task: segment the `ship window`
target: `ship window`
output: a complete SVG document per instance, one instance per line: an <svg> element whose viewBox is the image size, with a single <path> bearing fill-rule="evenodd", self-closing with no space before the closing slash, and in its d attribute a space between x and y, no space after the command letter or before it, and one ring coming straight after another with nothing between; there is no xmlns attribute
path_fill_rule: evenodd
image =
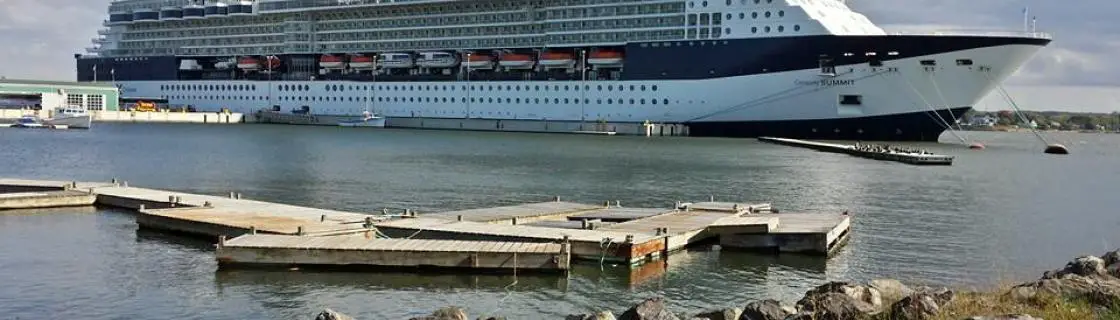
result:
<svg viewBox="0 0 1120 320"><path fill-rule="evenodd" d="M651 104L655 104L655 105L657 104L657 100L655 99L651 99Z"/></svg>
<svg viewBox="0 0 1120 320"><path fill-rule="evenodd" d="M840 95L840 99L839 103L842 105L861 105L862 103L862 96L860 95Z"/></svg>
<svg viewBox="0 0 1120 320"><path fill-rule="evenodd" d="M732 0L726 0L726 5L729 6L732 4Z"/></svg>
<svg viewBox="0 0 1120 320"><path fill-rule="evenodd" d="M772 17L771 16L771 12L770 11L766 11L765 13L765 17L768 18Z"/></svg>
<svg viewBox="0 0 1120 320"><path fill-rule="evenodd" d="M779 11L778 12L778 16L780 17L784 17L784 12L785 11L781 10Z"/></svg>
<svg viewBox="0 0 1120 320"><path fill-rule="evenodd" d="M667 105L669 102L669 100L667 99L663 99L663 104Z"/></svg>
<svg viewBox="0 0 1120 320"><path fill-rule="evenodd" d="M756 27L752 27L751 30L752 33L756 33L758 32L758 28Z"/></svg>
<svg viewBox="0 0 1120 320"><path fill-rule="evenodd" d="M633 104L636 102L634 102L635 100L631 98L629 101L629 104Z"/></svg>
<svg viewBox="0 0 1120 320"><path fill-rule="evenodd" d="M727 13L726 15L726 19L728 20L732 19L732 15L731 13Z"/></svg>
<svg viewBox="0 0 1120 320"><path fill-rule="evenodd" d="M703 7L707 7L708 3L707 1L702 1L702 5Z"/></svg>
<svg viewBox="0 0 1120 320"><path fill-rule="evenodd" d="M771 32L771 28L770 26L766 26L765 28L764 26L764 31L768 33Z"/></svg>
<svg viewBox="0 0 1120 320"><path fill-rule="evenodd" d="M794 31L797 32L795 31L800 31L800 27L801 29L800 25L794 25Z"/></svg>
<svg viewBox="0 0 1120 320"><path fill-rule="evenodd" d="M609 99L607 99L607 104L613 104L613 100Z"/></svg>
<svg viewBox="0 0 1120 320"><path fill-rule="evenodd" d="M783 32L784 30L784 26L779 25L777 30L779 31L777 32Z"/></svg>
<svg viewBox="0 0 1120 320"><path fill-rule="evenodd" d="M956 60L957 65L962 66L968 66L973 65L973 61L970 59L960 59Z"/></svg>
<svg viewBox="0 0 1120 320"><path fill-rule="evenodd" d="M331 89L329 85L325 85L325 86L324 90L329 91L331 90L329 89Z"/></svg>
<svg viewBox="0 0 1120 320"><path fill-rule="evenodd" d="M934 60L921 60L920 63L921 65L926 66L934 66L936 65L936 61Z"/></svg>

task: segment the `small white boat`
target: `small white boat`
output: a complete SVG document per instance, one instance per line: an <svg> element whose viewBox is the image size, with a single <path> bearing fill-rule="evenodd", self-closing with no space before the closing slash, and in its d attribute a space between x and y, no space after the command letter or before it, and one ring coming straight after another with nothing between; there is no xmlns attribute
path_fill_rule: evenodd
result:
<svg viewBox="0 0 1120 320"><path fill-rule="evenodd" d="M381 128L385 127L385 118L373 114L368 111L363 113L363 118L356 120L340 121L338 126L347 127L374 127Z"/></svg>
<svg viewBox="0 0 1120 320"><path fill-rule="evenodd" d="M25 115L19 118L18 118L16 123L6 125L7 127L16 128L23 128L46 129L68 129L68 126L64 125L55 125L43 123L41 119L36 116L32 115Z"/></svg>
<svg viewBox="0 0 1120 320"><path fill-rule="evenodd" d="M92 116L84 108L72 106L56 108L52 117L43 120L43 123L54 126L65 126L69 128L73 128L90 129Z"/></svg>

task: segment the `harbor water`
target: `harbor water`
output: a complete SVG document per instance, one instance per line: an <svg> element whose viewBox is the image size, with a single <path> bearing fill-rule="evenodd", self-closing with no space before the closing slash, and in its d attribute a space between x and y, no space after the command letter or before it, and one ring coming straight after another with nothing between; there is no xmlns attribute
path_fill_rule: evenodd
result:
<svg viewBox="0 0 1120 320"><path fill-rule="evenodd" d="M131 212L90 208L0 212L0 266L5 280L0 289L0 318L165 319L308 319L327 306L361 319L406 319L448 305L465 306L472 316L504 315L514 319L561 318L567 314L609 308L617 313L646 297L666 296L674 310L691 313L768 297L792 301L808 288L828 280L862 280L885 277L959 287L985 286L1031 277L1081 254L1097 254L1120 247L1119 197L1113 191L1120 176L1120 134L1047 133L1047 138L1070 148L1072 155L1043 155L1043 145L1030 133L967 132L966 137L986 144L986 150L970 150L946 133L941 144L905 144L956 157L951 167L920 167L761 143L751 139L602 136L255 125L97 124L90 131L5 130L0 136L6 166L0 167L2 177L91 181L127 180L130 185L220 195L236 190L247 198L333 209L374 212L386 207L415 209L422 213L562 198L591 204L618 199L624 206L667 207L677 200L718 199L769 202L784 212L850 212L853 218L852 241L832 258L740 253L701 248L673 256L663 266L631 272L615 265L579 264L569 277L285 271L216 271L212 243L138 230Z"/></svg>

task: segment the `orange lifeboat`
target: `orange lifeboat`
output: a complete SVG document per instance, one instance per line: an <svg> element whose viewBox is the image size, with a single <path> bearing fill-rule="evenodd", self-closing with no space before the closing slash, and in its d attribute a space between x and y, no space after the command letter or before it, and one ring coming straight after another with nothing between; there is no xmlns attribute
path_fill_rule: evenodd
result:
<svg viewBox="0 0 1120 320"><path fill-rule="evenodd" d="M259 60L255 58L246 56L248 57L243 57L238 60L237 65L238 68L244 70L256 70L260 69L261 65Z"/></svg>
<svg viewBox="0 0 1120 320"><path fill-rule="evenodd" d="M623 63L623 56L621 52L613 51L596 51L592 52L588 58L588 63L595 65L617 65Z"/></svg>
<svg viewBox="0 0 1120 320"><path fill-rule="evenodd" d="M373 57L362 55L350 55L349 67L353 69L374 69L375 65Z"/></svg>
<svg viewBox="0 0 1120 320"><path fill-rule="evenodd" d="M321 55L319 64L321 68L330 69L339 69L343 68L345 64L344 64L342 60L339 56L333 55L323 54L325 55Z"/></svg>
<svg viewBox="0 0 1120 320"><path fill-rule="evenodd" d="M492 56L485 54L472 54L468 55L464 54L464 57L462 61L462 66L466 68L475 69L492 69L494 64Z"/></svg>
<svg viewBox="0 0 1120 320"><path fill-rule="evenodd" d="M551 52L546 52L541 54L540 61L540 65L547 67L569 67L574 65L575 61L574 57L571 53Z"/></svg>
<svg viewBox="0 0 1120 320"><path fill-rule="evenodd" d="M524 54L517 54L509 53L501 56L499 64L504 67L512 69L523 69L532 68L535 63L532 56Z"/></svg>

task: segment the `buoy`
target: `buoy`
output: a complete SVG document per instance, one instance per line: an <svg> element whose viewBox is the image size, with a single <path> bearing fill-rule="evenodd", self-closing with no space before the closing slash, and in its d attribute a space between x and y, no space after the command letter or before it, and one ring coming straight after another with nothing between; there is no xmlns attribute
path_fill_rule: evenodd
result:
<svg viewBox="0 0 1120 320"><path fill-rule="evenodd" d="M980 150L986 149L984 148L986 147L982 144L978 143L974 143L969 146L969 149Z"/></svg>
<svg viewBox="0 0 1120 320"><path fill-rule="evenodd" d="M1045 148L1044 153L1049 154L1069 154L1069 150L1063 145L1059 144L1050 144Z"/></svg>

